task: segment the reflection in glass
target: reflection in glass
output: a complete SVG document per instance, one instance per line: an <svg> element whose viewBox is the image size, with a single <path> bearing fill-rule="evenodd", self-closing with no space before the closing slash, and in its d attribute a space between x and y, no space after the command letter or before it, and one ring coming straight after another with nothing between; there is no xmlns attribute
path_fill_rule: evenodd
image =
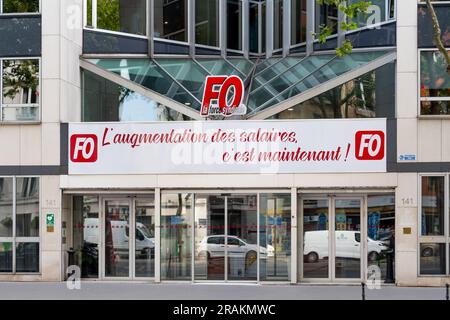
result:
<svg viewBox="0 0 450 320"><path fill-rule="evenodd" d="M105 202L105 277L129 277L129 259L130 255L129 230L130 206L129 201L109 200Z"/></svg>
<svg viewBox="0 0 450 320"><path fill-rule="evenodd" d="M135 234L135 277L154 277L155 238L154 234L155 220L155 215L154 198L150 199L139 199L135 201L135 221L136 225Z"/></svg>
<svg viewBox="0 0 450 320"><path fill-rule="evenodd" d="M260 280L263 281L267 280L272 281L276 280L281 281L290 281L291 247L291 198L290 194L260 194L260 245L261 249L260 258Z"/></svg>
<svg viewBox="0 0 450 320"><path fill-rule="evenodd" d="M442 98L442 100L429 101L421 100L421 115L431 115L450 114L450 102L448 99L450 96L450 75L446 72L447 65L443 56L437 51L420 51L420 90L421 98Z"/></svg>
<svg viewBox="0 0 450 320"><path fill-rule="evenodd" d="M192 280L191 268L192 260L191 246L192 236L192 194L161 194L161 279L168 280Z"/></svg>
<svg viewBox="0 0 450 320"><path fill-rule="evenodd" d="M195 40L197 44L208 45L208 46L219 47L219 0L196 0L195 6L196 16L196 31Z"/></svg>
<svg viewBox="0 0 450 320"><path fill-rule="evenodd" d="M195 280L225 280L225 197L217 195L205 195L199 194L195 196Z"/></svg>
<svg viewBox="0 0 450 320"><path fill-rule="evenodd" d="M190 118L172 109L166 107L153 100L112 82L88 71L84 70L82 74L83 84L82 82L83 121L87 122L108 121L182 121Z"/></svg>
<svg viewBox="0 0 450 320"><path fill-rule="evenodd" d="M242 50L242 0L227 0L227 48L235 50Z"/></svg>
<svg viewBox="0 0 450 320"><path fill-rule="evenodd" d="M140 35L146 35L146 0L97 0L97 28L112 31L130 33Z"/></svg>
<svg viewBox="0 0 450 320"><path fill-rule="evenodd" d="M188 42L188 35L187 0L176 0L172 1L162 0L154 0L154 37L185 42Z"/></svg>
<svg viewBox="0 0 450 320"><path fill-rule="evenodd" d="M39 0L2 0L0 3L4 3L1 11L4 13L30 13L39 12Z"/></svg>
<svg viewBox="0 0 450 320"><path fill-rule="evenodd" d="M16 180L16 237L39 237L39 179L35 177L33 178L22 178L18 177Z"/></svg>
<svg viewBox="0 0 450 320"><path fill-rule="evenodd" d="M13 264L13 260L12 253L13 247L12 249L13 244L10 242L0 242L0 272L12 272Z"/></svg>
<svg viewBox="0 0 450 320"><path fill-rule="evenodd" d="M39 243L35 242L29 242L25 243L16 243L16 272L20 273L21 272L39 272Z"/></svg>
<svg viewBox="0 0 450 320"><path fill-rule="evenodd" d="M258 3L250 2L249 5L249 51L255 53L259 53L259 18L260 20L259 11L259 5Z"/></svg>
<svg viewBox="0 0 450 320"><path fill-rule="evenodd" d="M394 273L395 251L395 195L393 194L368 195L368 209L367 228L368 240L367 238L368 267L375 265L381 269L381 280L393 280Z"/></svg>
<svg viewBox="0 0 450 320"><path fill-rule="evenodd" d="M393 76L395 71L394 64L390 63L382 67L330 90L315 97L292 107L273 116L272 119L311 119L334 118L363 118L386 117L394 114L395 106L395 77Z"/></svg>
<svg viewBox="0 0 450 320"><path fill-rule="evenodd" d="M359 199L340 199L335 201L335 278L360 278L361 276L360 268L361 254L361 203Z"/></svg>
<svg viewBox="0 0 450 320"><path fill-rule="evenodd" d="M304 243L303 252L304 256L303 261L303 278L328 278L329 276L329 230L329 222L328 199L321 199L319 200L303 200L303 239Z"/></svg>
<svg viewBox="0 0 450 320"><path fill-rule="evenodd" d="M0 237L13 237L13 178L0 178Z"/></svg>
<svg viewBox="0 0 450 320"><path fill-rule="evenodd" d="M227 210L228 236L226 244L228 261L228 280L257 280L258 250L260 250L260 259L267 259L267 251L257 245L257 195L234 195L227 197Z"/></svg>
<svg viewBox="0 0 450 320"><path fill-rule="evenodd" d="M3 112L3 120L8 121L22 121L39 120L38 111L40 90L39 75L39 60L3 60L2 83L2 102L4 111L7 110L7 112Z"/></svg>
<svg viewBox="0 0 450 320"><path fill-rule="evenodd" d="M421 235L426 236L444 235L444 188L444 177L442 176L429 177L423 176L422 181L421 210L422 208L421 217L422 224L421 229Z"/></svg>
<svg viewBox="0 0 450 320"><path fill-rule="evenodd" d="M291 45L293 45L301 43L306 42L307 17L306 6L306 0L292 0L291 3Z"/></svg>
<svg viewBox="0 0 450 320"><path fill-rule="evenodd" d="M446 271L446 260L445 243L420 243L420 275L444 275Z"/></svg>
<svg viewBox="0 0 450 320"><path fill-rule="evenodd" d="M99 216L99 201L97 196L73 196L73 241L72 245L75 252L75 265L79 266L81 270L81 278L98 278L99 264L98 256L99 248L100 231Z"/></svg>

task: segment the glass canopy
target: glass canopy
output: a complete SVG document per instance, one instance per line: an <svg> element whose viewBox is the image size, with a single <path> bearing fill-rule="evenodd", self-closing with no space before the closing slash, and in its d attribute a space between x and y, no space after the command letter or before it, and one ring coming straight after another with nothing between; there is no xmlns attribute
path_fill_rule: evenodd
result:
<svg viewBox="0 0 450 320"><path fill-rule="evenodd" d="M178 58L156 58L152 59L132 58L87 59L86 61L102 69L120 76L125 79L177 102L189 108L199 111L201 104L205 79L208 75L237 75L243 80L246 88L246 98L245 103L248 109L247 116L248 117L316 88L321 85L337 79L347 73L358 69L381 58L391 52L385 51L374 51L363 53L354 53L341 57L331 54L312 55L305 57L293 57L262 59L255 62L241 58L210 58L206 59Z"/></svg>

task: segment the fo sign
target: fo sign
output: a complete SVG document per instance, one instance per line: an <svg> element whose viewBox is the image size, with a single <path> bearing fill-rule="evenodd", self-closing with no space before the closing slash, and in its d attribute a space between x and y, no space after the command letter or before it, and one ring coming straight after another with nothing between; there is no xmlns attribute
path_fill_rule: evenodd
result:
<svg viewBox="0 0 450 320"><path fill-rule="evenodd" d="M198 121L135 123L75 123L69 125L69 174L228 174L259 173L264 174L285 173L386 172L386 119L360 119L344 120L251 121Z"/></svg>
<svg viewBox="0 0 450 320"><path fill-rule="evenodd" d="M232 115L246 115L246 107L243 103L244 95L244 84L241 78L237 76L208 76L205 83L201 111L201 115L205 117L210 116L215 116L219 115L228 117Z"/></svg>

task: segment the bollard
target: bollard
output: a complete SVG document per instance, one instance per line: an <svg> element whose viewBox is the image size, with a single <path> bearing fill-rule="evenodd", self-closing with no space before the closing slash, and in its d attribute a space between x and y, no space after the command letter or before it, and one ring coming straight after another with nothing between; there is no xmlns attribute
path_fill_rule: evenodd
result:
<svg viewBox="0 0 450 320"><path fill-rule="evenodd" d="M450 286L447 282L446 287L446 300L449 301L450 300L449 297L449 288Z"/></svg>
<svg viewBox="0 0 450 320"><path fill-rule="evenodd" d="M364 282L361 283L362 289L362 300L366 300L365 297L365 286Z"/></svg>

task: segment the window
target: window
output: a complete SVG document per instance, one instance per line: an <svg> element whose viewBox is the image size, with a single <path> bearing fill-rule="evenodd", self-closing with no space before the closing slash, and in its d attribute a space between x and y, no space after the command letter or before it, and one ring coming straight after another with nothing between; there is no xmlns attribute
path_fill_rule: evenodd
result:
<svg viewBox="0 0 450 320"><path fill-rule="evenodd" d="M315 34L319 34L321 29L325 27L330 28L331 34L336 34L338 30L338 10L336 6L322 5L316 4L315 11Z"/></svg>
<svg viewBox="0 0 450 320"><path fill-rule="evenodd" d="M273 49L275 50L283 48L283 0L275 0L274 3L274 7L273 28Z"/></svg>
<svg viewBox="0 0 450 320"><path fill-rule="evenodd" d="M219 0L197 0L195 4L195 15L196 23L195 25L196 31L195 39L197 44L207 45L208 46L219 47Z"/></svg>
<svg viewBox="0 0 450 320"><path fill-rule="evenodd" d="M188 40L188 5L187 0L177 0L173 1L167 0L154 0L154 37L157 38L187 42Z"/></svg>
<svg viewBox="0 0 450 320"><path fill-rule="evenodd" d="M38 59L22 59L16 58L14 59L0 59L0 72L2 76L0 87L2 92L1 103L1 121L39 121L40 87L40 64Z"/></svg>
<svg viewBox="0 0 450 320"><path fill-rule="evenodd" d="M420 51L420 115L450 115L450 76L447 72L445 58L436 50L429 51Z"/></svg>
<svg viewBox="0 0 450 320"><path fill-rule="evenodd" d="M40 218L39 193L39 179L35 177L5 177L0 179L0 201L2 205L0 212L0 272L15 273L34 273L39 272L39 222Z"/></svg>
<svg viewBox="0 0 450 320"><path fill-rule="evenodd" d="M420 266L419 271L420 275L448 275L448 251L450 240L449 219L450 211L448 206L445 206L446 201L450 200L449 183L449 174L441 175L421 175L420 180L421 190L419 246L419 258Z"/></svg>
<svg viewBox="0 0 450 320"><path fill-rule="evenodd" d="M137 35L146 35L147 24L146 19L146 0L86 0L86 5L85 26L97 29L134 34Z"/></svg>
<svg viewBox="0 0 450 320"><path fill-rule="evenodd" d="M4 14L15 13L38 13L39 11L39 0L0 0L0 13L6 13Z"/></svg>
<svg viewBox="0 0 450 320"><path fill-rule="evenodd" d="M227 0L227 48L229 49L241 51L242 49L242 0Z"/></svg>
<svg viewBox="0 0 450 320"><path fill-rule="evenodd" d="M299 44L305 42L306 42L307 18L306 5L306 0L292 0L291 3L291 45Z"/></svg>

